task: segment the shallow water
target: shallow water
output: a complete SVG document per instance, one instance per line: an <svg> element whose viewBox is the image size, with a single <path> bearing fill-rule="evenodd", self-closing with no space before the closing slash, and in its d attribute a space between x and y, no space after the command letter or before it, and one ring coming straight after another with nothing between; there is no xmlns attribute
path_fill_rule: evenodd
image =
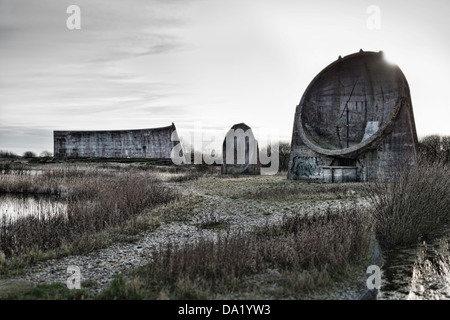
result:
<svg viewBox="0 0 450 320"><path fill-rule="evenodd" d="M50 216L56 214L65 213L67 209L67 204L58 200L54 197L41 195L28 195L6 194L0 194L0 219L10 219L15 220L15 219L31 215L42 217Z"/></svg>
<svg viewBox="0 0 450 320"><path fill-rule="evenodd" d="M449 249L450 233L446 235L430 241L425 241L416 246L388 252L384 254L385 261L382 270L382 283L378 298L380 300L450 300L450 253Z"/></svg>

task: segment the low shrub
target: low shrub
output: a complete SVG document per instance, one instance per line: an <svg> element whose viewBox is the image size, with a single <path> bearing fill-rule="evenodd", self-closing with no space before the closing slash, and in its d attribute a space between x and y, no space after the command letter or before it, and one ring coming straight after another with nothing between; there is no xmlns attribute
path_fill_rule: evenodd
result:
<svg viewBox="0 0 450 320"><path fill-rule="evenodd" d="M448 164L438 161L431 162L422 159L417 166L403 166L396 171L391 182L377 182L371 184L366 188L374 206L374 216L376 220L376 232L381 245L387 248L406 245L414 244L421 238L438 233L448 226L450 218L450 172Z"/></svg>

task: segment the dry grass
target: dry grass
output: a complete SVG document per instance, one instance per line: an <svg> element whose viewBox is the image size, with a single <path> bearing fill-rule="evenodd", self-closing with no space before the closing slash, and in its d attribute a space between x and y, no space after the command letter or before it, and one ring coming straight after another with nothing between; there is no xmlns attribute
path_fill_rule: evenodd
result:
<svg viewBox="0 0 450 320"><path fill-rule="evenodd" d="M193 219L193 223L202 229L221 229L229 227L229 217L222 213L217 209L213 210L209 210L203 209L203 212L197 215Z"/></svg>
<svg viewBox="0 0 450 320"><path fill-rule="evenodd" d="M167 245L153 252L154 260L149 264L115 280L102 297L108 299L151 299L278 298L301 298L309 292L325 286L332 286L345 272L349 266L365 258L373 235L373 221L363 208L355 207L346 210L329 210L314 217L303 217L304 210L290 205L285 211L298 215L286 219L279 225L259 229L255 232L220 236L216 242L206 237L194 245L183 247ZM95 235L112 228L122 229L123 224L131 225L135 228L152 218L140 213L161 203L167 203L151 211L164 211L164 215L174 214L180 208L172 208L173 201L181 196L172 190L173 183L162 184L154 175L158 170L152 167L134 165L90 166L42 166L42 171L35 175L25 168L23 175L8 174L0 175L0 190L9 192L46 193L55 195L67 203L67 211L55 218L48 217L42 212L42 219L30 218L20 220L21 224L5 223L0 227L0 252L4 251L6 261L12 255L60 247L64 248L70 243L82 243L81 239L89 238L97 241ZM264 177L244 177L240 179L228 179L218 176L199 173L203 178L197 180L195 170L191 177L169 180L169 182L180 182L182 187L195 186L228 200L231 193L238 195L243 202L253 198L267 204L264 199L278 201L283 208L288 201L297 203L308 200L318 191L317 200L332 198L339 199L353 195L355 188L351 185L341 186L299 183ZM232 220L227 211L214 210L214 206L193 217L193 208L184 208L187 212L172 219L185 219L189 214L190 222L202 229L227 229L232 229ZM171 174L190 175L189 171L176 167ZM261 207L251 207L258 212ZM244 210L239 203L236 208ZM209 201L218 201L216 197Z"/></svg>
<svg viewBox="0 0 450 320"><path fill-rule="evenodd" d="M170 177L167 181L174 182L182 182L194 180L198 180L199 178L211 175L217 175L220 167L203 164L204 165L188 166L180 166L178 169L177 174Z"/></svg>
<svg viewBox="0 0 450 320"><path fill-rule="evenodd" d="M373 236L373 221L369 215L356 207L346 212L326 212L316 217L304 217L298 216L286 219L281 225L262 228L253 233L220 235L216 241L203 239L194 245L180 247L169 244L153 252L153 261L126 277L122 276L116 279L103 295L104 299L132 299L141 298L158 299L162 297L173 299L213 299L220 296L230 297L255 296L298 297L323 285L332 283L348 265L366 258ZM266 291L274 285L281 287L277 293Z"/></svg>
<svg viewBox="0 0 450 320"><path fill-rule="evenodd" d="M430 236L441 231L448 226L450 219L450 171L448 165L442 162L431 162L421 160L417 166L404 166L393 174L393 182L385 183L380 182L369 185L367 189L374 206L374 213L377 223L376 233L381 245L387 248L415 244L423 237Z"/></svg>
<svg viewBox="0 0 450 320"><path fill-rule="evenodd" d="M84 167L53 167L36 174L8 174L0 175L0 192L55 194L67 204L67 210L54 213L53 207L42 207L38 215L15 218L11 216L4 216L0 218L0 250L8 257L15 256L35 250L48 250L60 247L79 240L84 236L94 234L106 229L122 225L147 210L153 208L158 205L179 199L181 195L177 192L164 186L153 174L134 170L113 171L109 170Z"/></svg>
<svg viewBox="0 0 450 320"><path fill-rule="evenodd" d="M257 190L248 191L243 193L242 196L247 198L265 201L266 200L286 201L295 200L314 200L337 199L351 198L357 196L361 196L361 189L355 183L341 184L331 184L305 183L301 181L285 185L261 187Z"/></svg>
<svg viewBox="0 0 450 320"><path fill-rule="evenodd" d="M204 174L195 169L193 169L184 173L174 175L169 178L168 181L173 182L181 182L193 180L197 180L204 175Z"/></svg>

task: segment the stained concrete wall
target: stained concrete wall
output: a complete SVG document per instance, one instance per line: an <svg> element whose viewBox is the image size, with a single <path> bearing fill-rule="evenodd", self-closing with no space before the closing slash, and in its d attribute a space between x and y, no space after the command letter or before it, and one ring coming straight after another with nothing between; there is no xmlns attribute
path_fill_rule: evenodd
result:
<svg viewBox="0 0 450 320"><path fill-rule="evenodd" d="M93 131L54 131L54 156L56 160L92 158L136 158L159 159L171 159L171 149L179 142L172 141L172 133L176 131L174 123L170 126L158 128L131 130Z"/></svg>
<svg viewBox="0 0 450 320"><path fill-rule="evenodd" d="M295 114L288 175L288 179L316 179L326 181L349 181L369 181L388 180L392 172L405 163L414 163L416 156L417 137L409 88L406 79L398 66L387 63L381 53L359 51L361 52L336 60L315 77L304 93ZM340 172L349 172L342 176ZM353 173L356 167L356 175Z"/></svg>
<svg viewBox="0 0 450 320"><path fill-rule="evenodd" d="M224 140L222 152L223 162L221 169L221 174L260 174L261 170L261 165L259 159L259 152L257 140L255 138L250 127L244 123L234 124L228 132ZM228 151L232 151L233 155L227 158ZM231 146L227 145L227 140L233 144ZM230 161L226 160L231 157Z"/></svg>

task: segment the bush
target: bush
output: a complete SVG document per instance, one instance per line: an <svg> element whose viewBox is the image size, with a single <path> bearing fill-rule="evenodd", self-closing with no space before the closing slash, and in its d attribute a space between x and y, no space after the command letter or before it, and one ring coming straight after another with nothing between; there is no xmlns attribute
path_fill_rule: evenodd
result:
<svg viewBox="0 0 450 320"><path fill-rule="evenodd" d="M11 152L7 151L0 150L0 158L16 159L20 157L18 155Z"/></svg>
<svg viewBox="0 0 450 320"><path fill-rule="evenodd" d="M377 222L376 233L381 245L388 248L398 246L415 244L422 237L431 237L446 228L450 218L450 172L447 164L440 162L433 162L422 160L416 166L403 166L394 176L393 182L377 182L369 185L367 189L374 206L374 214Z"/></svg>
<svg viewBox="0 0 450 320"><path fill-rule="evenodd" d="M286 142L280 142L279 145L279 171L283 172L284 171L288 171L288 167L290 159L291 145L290 143Z"/></svg>
<svg viewBox="0 0 450 320"><path fill-rule="evenodd" d="M278 171L280 172L284 172L288 170L289 163L290 159L291 144L288 142L280 141L279 143L278 141L279 162L279 166ZM270 157L272 153L272 145L268 145L267 147L262 148L260 152ZM267 164L262 167L267 167L271 165Z"/></svg>
<svg viewBox="0 0 450 320"><path fill-rule="evenodd" d="M36 156L36 154L31 151L26 151L25 153L24 151L23 158L35 158Z"/></svg>
<svg viewBox="0 0 450 320"><path fill-rule="evenodd" d="M47 151L43 151L42 153L41 151L40 157L43 158L52 158L53 156L53 154L51 152Z"/></svg>
<svg viewBox="0 0 450 320"><path fill-rule="evenodd" d="M439 162L450 163L450 136L445 136L431 135L424 138L419 141L419 151L421 159L425 161L432 162Z"/></svg>

